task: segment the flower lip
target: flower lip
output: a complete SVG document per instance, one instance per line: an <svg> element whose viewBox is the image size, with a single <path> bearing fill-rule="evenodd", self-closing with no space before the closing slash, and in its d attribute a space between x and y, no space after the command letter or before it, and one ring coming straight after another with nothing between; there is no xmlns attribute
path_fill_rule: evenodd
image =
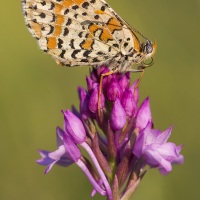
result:
<svg viewBox="0 0 200 200"><path fill-rule="evenodd" d="M81 153L79 149L73 142L70 137L66 134L65 133L63 140L64 138L64 145L66 150L74 162L76 162L80 159L81 155Z"/></svg>
<svg viewBox="0 0 200 200"><path fill-rule="evenodd" d="M147 164L148 164L152 167L157 167L164 176L172 170L172 164L176 163L177 164L182 164L183 162L183 156L179 154L181 150L181 146L177 146L173 143L167 141L171 133L172 128L171 127L165 131L163 132L151 128L153 124L149 122L147 126L140 132L136 140L133 150L133 154L138 158L143 158Z"/></svg>
<svg viewBox="0 0 200 200"><path fill-rule="evenodd" d="M57 139L57 143L58 149L52 152L44 150L38 150L42 158L38 159L36 162L41 165L43 166L47 166L45 172L45 174L49 172L54 165L55 164L57 164L61 166L67 167L72 164L74 163L74 162L71 156L66 150L64 146L64 142L63 139L64 135L64 131L58 127L57 126L56 133Z"/></svg>

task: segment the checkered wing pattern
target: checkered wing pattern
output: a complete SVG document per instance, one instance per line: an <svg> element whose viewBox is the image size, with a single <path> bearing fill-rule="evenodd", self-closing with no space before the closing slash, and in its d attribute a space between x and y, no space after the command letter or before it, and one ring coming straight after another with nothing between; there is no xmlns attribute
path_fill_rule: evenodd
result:
<svg viewBox="0 0 200 200"><path fill-rule="evenodd" d="M135 48L139 48L139 44L138 40L131 30L127 26L126 24L106 2L102 0L23 0L22 3L26 24L30 32L38 41L40 48L44 51L53 56L53 58L59 63L68 66L87 65L98 66L111 60L114 58L120 59L120 54L130 54Z"/></svg>

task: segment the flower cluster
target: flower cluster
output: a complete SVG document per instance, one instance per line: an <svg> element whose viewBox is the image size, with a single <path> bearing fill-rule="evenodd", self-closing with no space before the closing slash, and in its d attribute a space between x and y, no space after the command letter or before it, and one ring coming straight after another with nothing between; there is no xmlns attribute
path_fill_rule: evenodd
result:
<svg viewBox="0 0 200 200"><path fill-rule="evenodd" d="M108 200L127 200L134 192L146 172L150 168L157 168L164 175L170 172L174 163L179 164L183 163L183 157L180 153L182 146L177 146L173 143L167 141L171 133L172 127L163 132L153 128L153 122L149 102L149 98L145 99L142 104L138 107L139 94L137 85L139 81L135 81L130 87L130 74L113 74L104 77L101 86L99 84L100 76L108 72L108 68L102 66L92 71L90 77L86 77L87 85L87 91L81 87L78 88L80 103L80 111L73 109L73 111L67 110L62 112L64 116L64 128L57 127L57 150L53 152L39 150L42 158L36 161L41 165L46 166L46 173L48 173L54 164L66 167L74 163L78 165L85 174L93 187L92 196L98 193L103 196L106 196ZM80 147L85 149L90 159L82 155ZM100 86L102 89L102 93L99 96Z"/></svg>

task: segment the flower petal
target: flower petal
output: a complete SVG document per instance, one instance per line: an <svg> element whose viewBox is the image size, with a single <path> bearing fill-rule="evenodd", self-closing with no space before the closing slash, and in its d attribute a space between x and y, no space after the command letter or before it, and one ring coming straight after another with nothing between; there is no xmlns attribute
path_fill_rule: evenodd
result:
<svg viewBox="0 0 200 200"><path fill-rule="evenodd" d="M74 162L76 162L80 159L81 155L81 153L79 149L73 142L69 137L69 135L68 137L65 133L64 138L64 145L66 150Z"/></svg>
<svg viewBox="0 0 200 200"><path fill-rule="evenodd" d="M128 72L122 76L118 82L123 92L127 89L130 83L130 72Z"/></svg>
<svg viewBox="0 0 200 200"><path fill-rule="evenodd" d="M141 130L145 128L149 122L152 122L151 112L150 108L149 99L148 97L147 100L146 98L140 107L140 109L139 109L136 117L135 126Z"/></svg>
<svg viewBox="0 0 200 200"><path fill-rule="evenodd" d="M64 131L59 127L57 127L56 130L56 139L57 145L58 147L62 145L63 143L63 139Z"/></svg>
<svg viewBox="0 0 200 200"><path fill-rule="evenodd" d="M142 130L139 134L136 140L133 150L133 154L138 158L142 158L146 164L148 164L152 167L157 167L164 176L172 170L172 164L176 163L177 164L182 164L184 160L182 155L180 155L181 147L183 146L179 146L177 147L174 143L168 142L167 144L167 139L168 139L171 133L172 128L167 129L167 130L162 133L161 131L154 129L152 129L152 126L149 122L145 129Z"/></svg>
<svg viewBox="0 0 200 200"><path fill-rule="evenodd" d="M50 152L45 150L38 150L38 151L42 157L42 158L37 160L36 162L41 165L46 166L50 164L56 160L50 158L48 155Z"/></svg>
<svg viewBox="0 0 200 200"><path fill-rule="evenodd" d="M170 136L172 131L172 127L169 128L160 134L158 136L156 140L156 143L161 144L166 143Z"/></svg>
<svg viewBox="0 0 200 200"><path fill-rule="evenodd" d="M132 92L129 90L125 90L122 97L121 102L122 105L127 115L127 116L132 117L135 115L136 109L136 101L135 103L134 98Z"/></svg>
<svg viewBox="0 0 200 200"><path fill-rule="evenodd" d="M94 91L92 90L98 86L98 85L99 84L92 79L88 77L86 77L87 84L88 92L91 93L89 92Z"/></svg>
<svg viewBox="0 0 200 200"><path fill-rule="evenodd" d="M78 89L80 101L80 113L83 118L86 119L90 117L90 111L88 106L89 104L89 96L85 90L83 88L79 87Z"/></svg>
<svg viewBox="0 0 200 200"><path fill-rule="evenodd" d="M109 82L106 92L107 90L107 97L110 101L114 102L116 99L117 98L121 99L122 95L122 90L119 84L118 85L118 81L114 78L113 77L110 81L110 84Z"/></svg>
<svg viewBox="0 0 200 200"><path fill-rule="evenodd" d="M91 112L96 113L98 109L98 99L99 87L96 87L93 91L93 92L90 97L89 104L89 108ZM103 94L101 94L100 101L101 101L100 103L100 107L101 109L104 108L105 104L105 99Z"/></svg>
<svg viewBox="0 0 200 200"><path fill-rule="evenodd" d="M119 99L116 99L116 100L113 107L111 114L110 121L111 127L114 131L122 129L126 123L126 114L121 104Z"/></svg>
<svg viewBox="0 0 200 200"><path fill-rule="evenodd" d="M79 144L84 142L86 138L86 134L83 124L79 118L73 114L70 110L66 110L66 112L63 112L65 121L64 124L64 128L66 132L70 135L75 143Z"/></svg>

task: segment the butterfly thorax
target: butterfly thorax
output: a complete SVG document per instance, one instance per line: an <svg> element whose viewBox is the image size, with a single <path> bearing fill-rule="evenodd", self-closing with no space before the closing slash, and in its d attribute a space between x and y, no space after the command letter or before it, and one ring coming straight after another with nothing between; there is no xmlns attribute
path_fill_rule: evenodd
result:
<svg viewBox="0 0 200 200"><path fill-rule="evenodd" d="M138 42L139 46L136 46L136 48L132 48L132 50L131 52L127 54L128 53L123 54L122 51L111 60L110 59L109 65L109 69L115 72L119 72L121 73L129 71L135 71L134 66L142 63L146 60L152 57L155 52L156 47L156 43L154 42L153 44L152 42L148 40L145 42L141 44L139 44L139 39ZM135 45L133 44L132 44L133 46Z"/></svg>

